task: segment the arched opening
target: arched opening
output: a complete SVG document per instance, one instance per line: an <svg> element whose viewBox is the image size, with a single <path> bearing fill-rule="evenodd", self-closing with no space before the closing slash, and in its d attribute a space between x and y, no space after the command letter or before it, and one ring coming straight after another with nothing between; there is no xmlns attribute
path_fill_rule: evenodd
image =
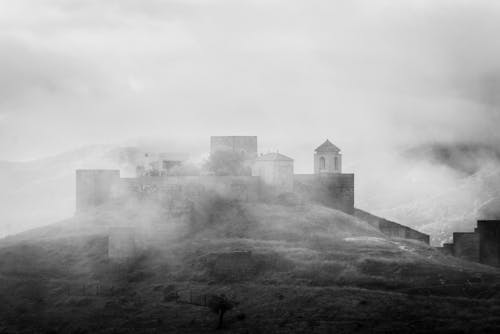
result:
<svg viewBox="0 0 500 334"><path fill-rule="evenodd" d="M319 169L322 170L326 169L326 162L324 157L320 157L319 162Z"/></svg>

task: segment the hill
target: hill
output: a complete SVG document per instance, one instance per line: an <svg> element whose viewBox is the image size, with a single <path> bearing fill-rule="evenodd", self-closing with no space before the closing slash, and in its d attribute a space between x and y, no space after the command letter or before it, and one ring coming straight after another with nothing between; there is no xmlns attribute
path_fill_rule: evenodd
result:
<svg viewBox="0 0 500 334"><path fill-rule="evenodd" d="M228 332L264 332L268 333L299 332L386 332L392 330L400 332L449 331L464 329L497 330L500 325L497 314L500 304L498 271L492 268L445 256L425 244L406 240L389 240L366 223L332 209L314 205L289 205L285 203L245 203L216 199L196 207L198 219L186 221L183 229L174 229L160 242L137 252L136 256L124 262L116 262L107 258L108 228L115 225L125 226L138 225L137 216L142 217L141 228L147 231L151 224L173 224L158 213L145 217L132 206L113 206L0 240L0 295L2 299L0 328L5 332L107 333L208 332L214 330L218 318L205 305L207 297L224 294L239 305L226 316L225 327Z"/></svg>

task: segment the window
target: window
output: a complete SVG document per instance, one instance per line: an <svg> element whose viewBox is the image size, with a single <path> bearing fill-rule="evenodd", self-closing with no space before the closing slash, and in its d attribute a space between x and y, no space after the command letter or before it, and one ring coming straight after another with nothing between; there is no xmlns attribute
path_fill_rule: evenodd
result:
<svg viewBox="0 0 500 334"><path fill-rule="evenodd" d="M337 156L336 158L335 156L334 161L335 170L338 170L339 168L339 160Z"/></svg>
<svg viewBox="0 0 500 334"><path fill-rule="evenodd" d="M324 170L326 167L326 162L324 157L320 157L319 162L319 168L320 170Z"/></svg>

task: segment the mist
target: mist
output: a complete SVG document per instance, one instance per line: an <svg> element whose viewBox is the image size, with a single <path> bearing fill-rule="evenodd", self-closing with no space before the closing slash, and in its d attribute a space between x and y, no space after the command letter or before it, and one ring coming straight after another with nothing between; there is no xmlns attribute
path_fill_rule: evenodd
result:
<svg viewBox="0 0 500 334"><path fill-rule="evenodd" d="M303 3L296 1L244 1L237 5L229 1L89 1L0 1L0 140L1 179L5 182L2 192L5 205L1 228L6 234L6 226L22 225L30 211L30 228L72 215L73 211L73 168L124 167L100 154L88 159L82 151L92 147L135 147L147 144L163 151L183 153L200 162L207 155L209 135L258 135L261 153L279 151L295 159L296 173L310 173L313 149L328 138L342 149L345 171L356 173L356 205L414 226L441 225L433 209L423 216L408 215L408 207L428 198L436 198L460 188L460 200L448 205L461 207L468 202L468 216L460 218L464 227L476 218L473 197L486 193L490 194L481 203L497 197L488 185L497 180L499 134L500 44L494 33L500 29L500 6L492 1L340 1ZM43 177L20 173L55 155L63 158L58 167L48 166ZM50 175L58 169L65 177ZM478 181L482 175L493 182ZM48 191L54 196L41 200ZM434 227L427 232L437 233Z"/></svg>

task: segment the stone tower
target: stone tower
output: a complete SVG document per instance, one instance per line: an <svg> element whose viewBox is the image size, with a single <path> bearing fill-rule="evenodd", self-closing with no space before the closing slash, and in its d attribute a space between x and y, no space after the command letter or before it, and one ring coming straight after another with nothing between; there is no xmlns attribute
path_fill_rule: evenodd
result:
<svg viewBox="0 0 500 334"><path fill-rule="evenodd" d="M332 143L327 139L324 143L315 149L314 160L314 174L333 173L342 173L342 157L340 153L340 149Z"/></svg>

